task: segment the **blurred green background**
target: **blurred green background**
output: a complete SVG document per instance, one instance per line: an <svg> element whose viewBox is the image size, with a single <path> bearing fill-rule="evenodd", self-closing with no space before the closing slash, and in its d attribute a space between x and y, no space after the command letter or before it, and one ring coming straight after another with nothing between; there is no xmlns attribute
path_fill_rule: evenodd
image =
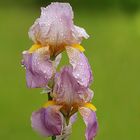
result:
<svg viewBox="0 0 140 140"><path fill-rule="evenodd" d="M99 124L99 131L96 140L138 140L140 137L140 61L140 0L74 0L72 1L68 1L72 6L75 13L75 19L74 17L75 24L84 27L90 35L89 39L83 41L83 45L86 49L86 54L92 67L95 80L91 88L94 90L95 94L93 101L97 108L97 113ZM26 0L22 1L14 0L5 0L0 2L0 81L1 90L0 97L0 140L44 140L46 139L33 132L30 125L30 118L32 111L36 110L46 101L47 97L46 95L40 95L41 89L27 89L25 81L25 70L19 65L22 58L21 54L23 50L27 49L32 45L32 41L28 37L27 33L29 28L40 14L40 6L45 6L52 1L42 0ZM85 126L80 116L74 125L71 140L84 140L84 130ZM65 63L66 55L63 56L62 64Z"/></svg>

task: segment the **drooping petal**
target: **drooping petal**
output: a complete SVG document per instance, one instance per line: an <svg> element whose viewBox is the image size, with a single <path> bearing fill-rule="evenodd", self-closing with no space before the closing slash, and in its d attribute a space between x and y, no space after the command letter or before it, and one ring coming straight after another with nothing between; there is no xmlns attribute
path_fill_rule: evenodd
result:
<svg viewBox="0 0 140 140"><path fill-rule="evenodd" d="M49 58L48 51L47 47L44 47L39 49L33 53L29 53L28 51L24 51L23 54L23 65L25 66L26 70L26 77L27 85L29 88L44 87L46 86L49 80L52 76L55 71L55 69L53 65L51 60Z"/></svg>
<svg viewBox="0 0 140 140"><path fill-rule="evenodd" d="M60 73L57 73L55 79L55 84L53 94L54 98L58 104L64 104L70 106L84 104L82 103L87 102L91 100L92 96L92 92L87 88L86 88L78 83L77 79L73 76L72 71L73 73L73 70L71 66L67 66L69 67L65 67L61 69Z"/></svg>
<svg viewBox="0 0 140 140"><path fill-rule="evenodd" d="M69 61L73 68L73 71L72 72L74 76L77 80L79 83L80 84L83 86L88 87L91 82L93 78L92 76L92 72L90 66L86 57L84 54L85 53L80 52L78 49L68 46L67 45L66 49L69 59Z"/></svg>
<svg viewBox="0 0 140 140"><path fill-rule="evenodd" d="M60 135L62 131L63 123L63 115L60 113L59 108L60 110L60 106L53 105L55 106L51 106L47 108L43 108L36 112L33 112L31 119L33 129L42 135L47 137L49 136L53 136Z"/></svg>
<svg viewBox="0 0 140 140"><path fill-rule="evenodd" d="M86 130L85 137L86 135L86 140L93 140L93 139L96 135L98 127L98 125L96 117L96 113L90 109L89 108L81 107L79 110L80 114L81 114L86 125Z"/></svg>
<svg viewBox="0 0 140 140"><path fill-rule="evenodd" d="M83 38L88 38L88 35L84 29L77 26L74 26L73 21L73 14L72 7L67 3L60 3L56 2L51 4L45 8L41 8L41 14L40 18L37 19L32 27L30 28L29 32L29 36L36 44L36 42L40 42L43 45L47 45L55 47L57 47L61 45L67 45L79 43L81 42Z"/></svg>

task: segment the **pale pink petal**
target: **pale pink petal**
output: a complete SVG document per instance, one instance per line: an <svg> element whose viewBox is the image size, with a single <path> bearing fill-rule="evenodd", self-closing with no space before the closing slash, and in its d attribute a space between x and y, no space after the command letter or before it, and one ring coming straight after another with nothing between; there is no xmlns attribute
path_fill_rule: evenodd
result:
<svg viewBox="0 0 140 140"><path fill-rule="evenodd" d="M53 136L60 135L62 131L63 123L63 119L64 119L62 114L61 114L59 110L61 108L58 106L50 106L52 107L44 108L43 108L36 112L33 112L31 119L33 129L42 135L47 137L49 136Z"/></svg>
<svg viewBox="0 0 140 140"><path fill-rule="evenodd" d="M88 87L91 82L93 78L92 76L92 72L90 66L86 57L84 54L85 53L80 52L78 49L68 46L67 45L66 49L69 59L69 61L73 68L73 71L72 72L74 76L77 80L79 83L80 84L83 86Z"/></svg>
<svg viewBox="0 0 140 140"><path fill-rule="evenodd" d="M55 77L55 84L53 94L54 92L54 98L58 104L65 104L69 106L72 106L74 104L80 105L81 104L84 102L89 102L87 101L91 100L92 96L93 96L91 91L87 88L79 84L77 80L73 75L73 73L72 75L73 70L71 66L67 67L65 67L61 69L60 73L57 73Z"/></svg>
<svg viewBox="0 0 140 140"><path fill-rule="evenodd" d="M42 7L41 10L41 14L40 18L38 18L32 26L29 31L29 36L35 43L38 42L45 46L45 45L49 45L55 47L59 46L60 45L65 45L76 44L81 42L83 38L88 38L88 35L84 29L74 25L73 22L73 14L72 7L67 3L61 3L55 2L53 3L52 3L48 6L45 8Z"/></svg>
<svg viewBox="0 0 140 140"><path fill-rule="evenodd" d="M44 45L45 44L47 44L55 46L60 45L66 42L68 42L70 41L69 38L71 39L71 30L69 29L73 28L73 24L72 17L73 19L73 14L71 6L67 3L52 3L52 4L48 6L45 8L41 8L41 14L40 18L36 20L34 25L30 28L29 34L30 38L34 41L34 38L36 38L36 40Z"/></svg>
<svg viewBox="0 0 140 140"><path fill-rule="evenodd" d="M73 37L77 40L78 43L80 44L83 39L83 38L88 39L89 37L90 36L86 33L85 29L78 26L74 26L73 32L71 33L73 33Z"/></svg>
<svg viewBox="0 0 140 140"><path fill-rule="evenodd" d="M28 51L24 51L23 54L23 62L22 62L26 69L26 76L27 86L30 88L45 87L55 71L55 69L53 65L51 60L49 60L48 49L45 47L39 49L33 53L29 53Z"/></svg>
<svg viewBox="0 0 140 140"><path fill-rule="evenodd" d="M96 113L93 111L87 108L83 107L82 106L79 110L80 113L83 118L84 121L86 125L86 130L85 137L86 135L86 140L93 140L93 139L96 135L98 127L98 125L96 117Z"/></svg>

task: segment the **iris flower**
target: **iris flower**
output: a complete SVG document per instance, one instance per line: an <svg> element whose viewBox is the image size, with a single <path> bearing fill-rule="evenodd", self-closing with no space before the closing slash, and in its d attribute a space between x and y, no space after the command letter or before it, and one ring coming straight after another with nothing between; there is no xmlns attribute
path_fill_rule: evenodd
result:
<svg viewBox="0 0 140 140"><path fill-rule="evenodd" d="M32 116L32 127L43 135L45 136L62 135L66 133L68 133L63 131L67 125L68 127L72 122L72 118L74 118L76 112L79 111L86 125L86 133L85 135L87 140L92 140L94 136L95 137L97 130L98 126L96 118L96 112L95 114L96 109L94 105L90 104L93 96L93 91L89 89L90 84L92 80L92 76L90 67L86 58L84 54L78 50L74 48L69 48L68 54L70 59L70 60L71 65L63 67L60 72L56 73L55 78L55 83L52 94L53 99L52 101L48 101L39 111L33 113Z"/></svg>
<svg viewBox="0 0 140 140"><path fill-rule="evenodd" d="M57 2L51 4L45 8L41 8L41 16L35 22L31 27L29 31L29 36L35 44L30 49L30 51L33 51L41 47L48 47L50 52L50 55L55 56L61 52L68 46L79 47L77 44L80 44L83 38L88 38L89 36L84 29L74 25L73 20L73 12L71 7L70 4L66 3L57 3Z"/></svg>
<svg viewBox="0 0 140 140"><path fill-rule="evenodd" d="M84 29L74 25L73 22L73 12L71 6L67 3L57 3L57 2L51 4L45 8L41 8L41 16L35 22L31 27L29 30L29 36L32 40L34 43L30 49L26 51L23 52L23 63L21 63L25 66L26 70L26 76L27 86L30 88L42 87L46 87L48 82L53 76L56 70L56 66L58 65L61 58L61 52L65 50L70 47L79 49L80 51L84 51L84 49L80 44L83 38L87 38L89 37L85 30Z"/></svg>
<svg viewBox="0 0 140 140"><path fill-rule="evenodd" d="M74 25L73 20L73 12L71 6L67 3L60 3L56 2L51 4L45 8L41 8L41 16L34 23L29 30L29 36L34 43L31 48L23 52L23 58L22 63L26 70L26 76L27 86L30 88L50 88L49 95L51 96L50 100L45 103L39 110L32 113L31 120L33 129L46 137L51 136L55 136L57 140L67 140L72 130L72 124L76 121L77 115L79 111L86 125L86 130L85 134L86 140L92 140L96 136L98 125L95 111L97 111L95 107L91 102L93 96L93 92L90 88L91 83L93 80L92 72L90 66L86 57L83 52L84 48L80 45L83 38L88 38L89 36L83 28ZM63 67L58 73L57 67L61 59L61 52L66 51L69 59L69 65Z"/></svg>

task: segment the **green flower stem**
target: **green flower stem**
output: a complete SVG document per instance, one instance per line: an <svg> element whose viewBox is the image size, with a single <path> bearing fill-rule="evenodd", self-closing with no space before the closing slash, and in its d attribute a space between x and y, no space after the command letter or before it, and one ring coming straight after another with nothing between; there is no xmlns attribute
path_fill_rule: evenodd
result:
<svg viewBox="0 0 140 140"><path fill-rule="evenodd" d="M52 98L50 94L52 93L48 93L48 100L52 100Z"/></svg>
<svg viewBox="0 0 140 140"><path fill-rule="evenodd" d="M57 138L54 136L52 136L52 140L55 140Z"/></svg>

